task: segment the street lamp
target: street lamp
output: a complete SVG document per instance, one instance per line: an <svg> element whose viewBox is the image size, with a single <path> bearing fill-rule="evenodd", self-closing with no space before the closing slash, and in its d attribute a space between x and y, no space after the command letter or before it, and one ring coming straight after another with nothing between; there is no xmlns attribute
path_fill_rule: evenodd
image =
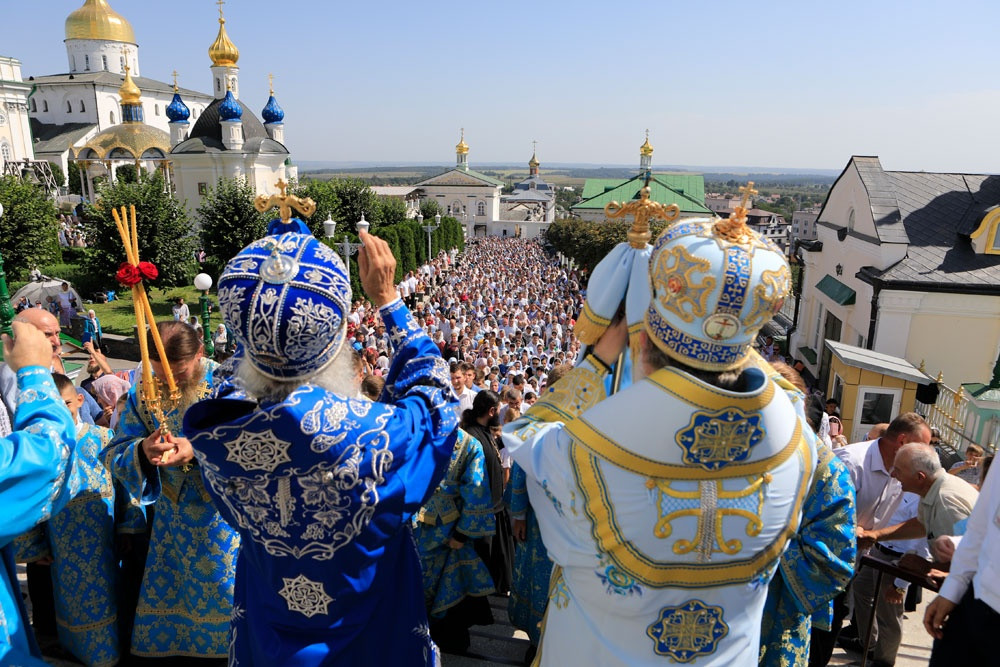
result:
<svg viewBox="0 0 1000 667"><path fill-rule="evenodd" d="M198 273L194 279L194 285L196 289L202 292L199 301L201 308L201 312L203 332L203 342L206 355L213 356L215 352L211 329L208 291L212 288L213 280L207 273Z"/></svg>
<svg viewBox="0 0 1000 667"><path fill-rule="evenodd" d="M421 224L422 228L427 234L427 258L428 264L431 260L431 237L432 233L439 229L441 221L441 214L437 213L434 218L435 224L422 225L423 221L423 216L418 214L418 223Z"/></svg>
<svg viewBox="0 0 1000 667"><path fill-rule="evenodd" d="M3 258L0 254L0 330L13 338L13 333L11 324L15 316L14 310L10 302L10 296L6 280L6 275L3 268ZM2 217L5 208L0 203L0 217Z"/></svg>
<svg viewBox="0 0 1000 667"><path fill-rule="evenodd" d="M323 223L325 237L331 240L331 246L336 248L340 251L345 268L349 275L350 271L349 258L356 253L358 249L362 247L363 243L351 243L345 233L343 240L339 243L334 242L336 227L336 223L330 215ZM364 218L363 212L361 219L357 224L359 232L367 232L371 225Z"/></svg>

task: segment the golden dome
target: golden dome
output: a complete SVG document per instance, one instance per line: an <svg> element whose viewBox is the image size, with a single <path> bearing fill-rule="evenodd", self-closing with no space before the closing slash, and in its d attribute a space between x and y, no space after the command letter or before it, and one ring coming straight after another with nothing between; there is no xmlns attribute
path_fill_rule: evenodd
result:
<svg viewBox="0 0 1000 667"><path fill-rule="evenodd" d="M133 80L130 74L130 69L127 65L125 68L125 77L122 85L118 90L122 104L140 104L141 94L140 90Z"/></svg>
<svg viewBox="0 0 1000 667"><path fill-rule="evenodd" d="M652 156L654 150L649 141L647 132L646 138L644 144L640 148L640 155L646 157Z"/></svg>
<svg viewBox="0 0 1000 667"><path fill-rule="evenodd" d="M456 146L456 153L461 155L468 154L469 150L469 147L464 140L464 128L463 128L460 141Z"/></svg>
<svg viewBox="0 0 1000 667"><path fill-rule="evenodd" d="M124 159L149 159L142 156L148 151L157 150L160 154L158 158L165 157L170 151L170 136L164 131L143 123L123 123L106 129L95 136L76 152L77 159L108 159L115 150L125 151L129 156ZM90 155L86 149L92 150L95 155Z"/></svg>
<svg viewBox="0 0 1000 667"><path fill-rule="evenodd" d="M106 40L135 44L136 40L131 24L119 14L113 11L106 0L85 0L84 5L70 14L67 18L65 24L65 31L66 39L83 39Z"/></svg>
<svg viewBox="0 0 1000 667"><path fill-rule="evenodd" d="M540 164L536 157L535 153L533 151L533 154L531 158L528 163L529 167L535 168L539 166Z"/></svg>
<svg viewBox="0 0 1000 667"><path fill-rule="evenodd" d="M219 31L216 39L208 50L213 66L236 66L239 56L239 50L229 38L225 29L225 20L220 14L219 21Z"/></svg>

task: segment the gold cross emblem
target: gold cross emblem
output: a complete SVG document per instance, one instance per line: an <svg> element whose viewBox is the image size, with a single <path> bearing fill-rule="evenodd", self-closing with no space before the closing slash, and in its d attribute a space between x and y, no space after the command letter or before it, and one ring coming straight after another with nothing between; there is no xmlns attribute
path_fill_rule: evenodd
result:
<svg viewBox="0 0 1000 667"><path fill-rule="evenodd" d="M649 179L640 191L640 198L621 205L615 201L609 202L604 209L605 216L610 219L616 219L629 215L633 215L633 223L628 235L628 240L631 246L638 249L644 248L651 238L650 221L658 219L667 222L671 222L679 217L679 208L676 204L666 205L650 200L650 194Z"/></svg>
<svg viewBox="0 0 1000 667"><path fill-rule="evenodd" d="M697 600L692 600L678 607L666 607L661 610L656 621L647 628L647 635L654 640L654 650L657 654L668 656L677 662L685 663L704 656L714 653L720 640L728 634L729 629L723 618L723 611L721 607L707 605Z"/></svg>
<svg viewBox="0 0 1000 667"><path fill-rule="evenodd" d="M281 194L275 195L260 195L254 199L254 206L261 213L278 206L281 222L288 222L291 218L293 208L306 217L312 216L316 209L316 203L310 198L300 198L294 195L286 194L288 184L282 178L275 184Z"/></svg>

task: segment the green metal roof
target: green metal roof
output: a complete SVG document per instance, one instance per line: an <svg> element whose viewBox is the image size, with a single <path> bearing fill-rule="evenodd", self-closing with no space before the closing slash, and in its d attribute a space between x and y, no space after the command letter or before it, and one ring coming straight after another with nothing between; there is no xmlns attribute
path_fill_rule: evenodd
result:
<svg viewBox="0 0 1000 667"><path fill-rule="evenodd" d="M714 215L704 204L704 181L701 175L654 174L650 181L650 199L664 205L677 204L682 213ZM637 199L645 181L641 175L628 180L606 179L588 179L583 191L585 198L588 191L596 193L573 206L570 210L602 210L611 201L624 202ZM595 185L591 185L591 181L601 181L600 189Z"/></svg>
<svg viewBox="0 0 1000 667"><path fill-rule="evenodd" d="M856 302L856 291L827 273L817 284L816 284L816 288L840 305L854 305Z"/></svg>
<svg viewBox="0 0 1000 667"><path fill-rule="evenodd" d="M798 354L806 359L811 363L815 364L817 360L817 355L815 351L808 347L803 346L798 348Z"/></svg>
<svg viewBox="0 0 1000 667"><path fill-rule="evenodd" d="M704 202L705 195L704 188L704 174L684 173L654 173L653 178L668 187L700 202ZM604 193L634 179L608 178L592 178L586 180L583 188L582 199L585 200Z"/></svg>

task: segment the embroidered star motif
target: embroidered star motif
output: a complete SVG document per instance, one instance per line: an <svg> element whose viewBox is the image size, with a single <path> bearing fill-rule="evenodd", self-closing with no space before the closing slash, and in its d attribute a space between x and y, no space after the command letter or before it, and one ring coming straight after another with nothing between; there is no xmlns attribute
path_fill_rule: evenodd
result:
<svg viewBox="0 0 1000 667"><path fill-rule="evenodd" d="M291 462L288 453L291 442L278 439L271 430L258 433L243 430L236 439L225 444L228 451L226 460L237 464L245 470L261 470L272 473L280 464Z"/></svg>
<svg viewBox="0 0 1000 667"><path fill-rule="evenodd" d="M298 612L310 618L318 614L327 614L328 606L334 599L327 595L322 583L310 580L300 574L294 578L282 578L284 586L278 593L286 600L289 610Z"/></svg>

